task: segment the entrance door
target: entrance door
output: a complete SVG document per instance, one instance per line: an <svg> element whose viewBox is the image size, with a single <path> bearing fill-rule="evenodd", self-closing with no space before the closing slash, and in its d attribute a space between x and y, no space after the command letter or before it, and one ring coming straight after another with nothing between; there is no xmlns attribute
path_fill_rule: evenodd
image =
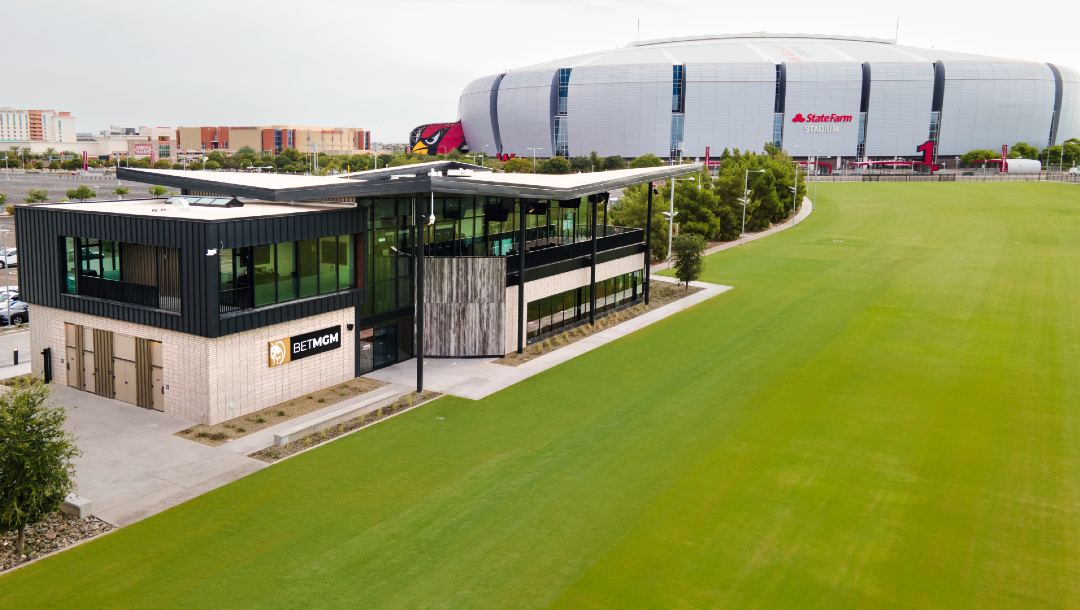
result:
<svg viewBox="0 0 1080 610"><path fill-rule="evenodd" d="M365 374L374 370L374 355L373 328L361 329L359 334L360 348L360 373Z"/></svg>
<svg viewBox="0 0 1080 610"><path fill-rule="evenodd" d="M374 327L373 337L374 349L373 364L375 369L381 368L396 363L398 359L397 332L397 326L395 321L390 323Z"/></svg>

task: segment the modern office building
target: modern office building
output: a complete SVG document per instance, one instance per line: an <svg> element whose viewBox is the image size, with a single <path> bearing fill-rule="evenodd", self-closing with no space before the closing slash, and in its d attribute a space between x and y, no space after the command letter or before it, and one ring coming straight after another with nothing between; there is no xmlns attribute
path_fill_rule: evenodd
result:
<svg viewBox="0 0 1080 610"><path fill-rule="evenodd" d="M75 119L70 112L38 109L18 109L7 107L0 107L0 143L43 142L53 144L76 143L77 137Z"/></svg>
<svg viewBox="0 0 1080 610"><path fill-rule="evenodd" d="M1080 72L1064 66L897 45L887 40L851 37L754 33L738 35L702 36L635 42L625 47L561 59L479 78L466 85L459 102L459 115L470 150L526 156L539 149L538 156L615 155L633 157L648 153L663 157L704 157L708 147L714 157L726 147L758 151L771 142L799 158L817 155L869 158L915 157L921 144L932 140L939 155L958 155L973 149L996 149L1022 141L1041 148L1080 136Z"/></svg>
<svg viewBox="0 0 1080 610"><path fill-rule="evenodd" d="M646 232L607 225L607 191L701 169L691 165L556 176L504 174L455 162L443 161L327 177L118 168L118 178L179 188L183 195L160 199L20 206L16 214L22 294L35 310L31 333L34 371L60 383L204 423L228 420L415 356L418 343L424 355L436 357L499 356L557 331L647 297Z"/></svg>
<svg viewBox="0 0 1080 610"><path fill-rule="evenodd" d="M371 132L365 129L348 127L322 127L287 125L267 126L215 126L181 127L176 129L179 146L184 151L201 150L205 151L220 150L227 152L235 152L245 147L261 152L281 153L284 149L291 148L303 153L323 152L330 154L352 154L371 150Z"/></svg>

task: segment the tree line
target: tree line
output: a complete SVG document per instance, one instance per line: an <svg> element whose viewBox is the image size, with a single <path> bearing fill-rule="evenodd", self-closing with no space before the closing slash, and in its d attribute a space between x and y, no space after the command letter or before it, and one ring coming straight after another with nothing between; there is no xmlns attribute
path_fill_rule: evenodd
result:
<svg viewBox="0 0 1080 610"><path fill-rule="evenodd" d="M1017 142L1010 147L1007 158L1014 159L1022 159L1039 160L1046 169L1059 166L1067 168L1075 166L1080 160L1080 138L1071 138L1062 144L1050 146L1040 149L1036 146L1023 142ZM1000 152L987 149L973 149L960 156L960 160L965 166L974 167L980 165L984 160L1000 159Z"/></svg>
<svg viewBox="0 0 1080 610"><path fill-rule="evenodd" d="M691 175L692 180L678 179L675 184L675 223L678 234L697 234L707 241L732 241L740 236L743 224L743 187L745 179L750 192L745 213L745 228L747 232L756 232L788 219L797 211L806 192L804 177L801 170L797 181L795 161L783 151L768 144L764 153L745 152L724 150L719 160L721 164L715 178L709 171L703 170ZM611 211L612 224L641 228L646 227L648 184L630 186ZM669 209L670 183L654 187L651 227L651 256L657 260L666 258L668 224L664 213Z"/></svg>

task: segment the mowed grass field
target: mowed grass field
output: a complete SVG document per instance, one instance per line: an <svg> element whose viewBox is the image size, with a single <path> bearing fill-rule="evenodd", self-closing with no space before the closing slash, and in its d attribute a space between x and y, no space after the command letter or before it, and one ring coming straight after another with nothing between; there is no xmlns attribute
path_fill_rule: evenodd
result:
<svg viewBox="0 0 1080 610"><path fill-rule="evenodd" d="M736 289L480 402L447 398L280 464L111 535L0 577L2 607L188 607L587 608L664 607L1059 608L1080 606L1080 187L1034 184L821 185L815 214L790 231L708 258L704 280L733 285Z"/></svg>

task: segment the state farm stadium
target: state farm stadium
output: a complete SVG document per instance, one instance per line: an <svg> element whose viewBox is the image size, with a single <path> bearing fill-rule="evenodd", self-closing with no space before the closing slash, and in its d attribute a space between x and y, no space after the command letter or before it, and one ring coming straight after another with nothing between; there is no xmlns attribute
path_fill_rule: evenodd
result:
<svg viewBox="0 0 1080 610"><path fill-rule="evenodd" d="M830 156L865 159L921 156L930 141L936 154L953 156L975 149L991 149L1022 142L1041 148L1080 136L1080 72L1064 66L905 46L886 40L853 37L754 33L741 35L700 36L636 42L620 48L571 57L478 78L466 86L459 100L459 115L466 145L474 153L541 157L590 155L634 157L649 153L664 158L718 156L724 148L759 151L769 142L797 157Z"/></svg>

